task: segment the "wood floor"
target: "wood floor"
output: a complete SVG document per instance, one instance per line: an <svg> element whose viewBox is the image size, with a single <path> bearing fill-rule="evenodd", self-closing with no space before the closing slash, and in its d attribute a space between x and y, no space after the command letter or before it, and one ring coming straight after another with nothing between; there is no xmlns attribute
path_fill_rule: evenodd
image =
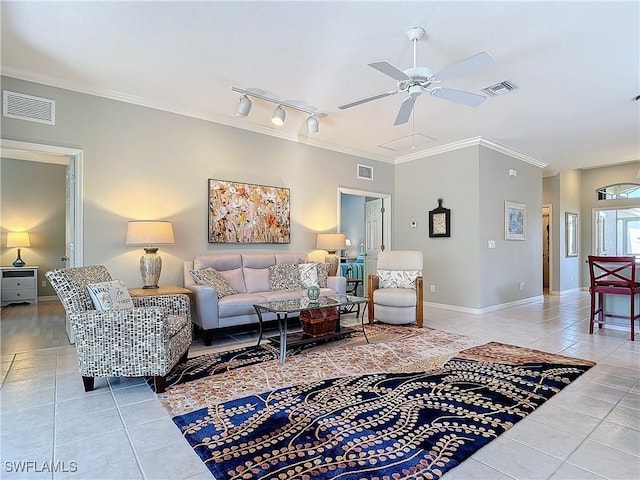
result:
<svg viewBox="0 0 640 480"><path fill-rule="evenodd" d="M48 301L41 301L34 305L30 304L11 304L0 309L0 351L4 354L9 354L70 345L65 329L65 314L61 303L55 299Z"/></svg>

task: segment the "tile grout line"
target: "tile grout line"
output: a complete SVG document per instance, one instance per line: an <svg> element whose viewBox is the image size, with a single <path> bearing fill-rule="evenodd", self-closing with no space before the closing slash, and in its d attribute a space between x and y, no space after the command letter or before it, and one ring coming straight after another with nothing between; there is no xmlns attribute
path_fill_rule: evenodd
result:
<svg viewBox="0 0 640 480"><path fill-rule="evenodd" d="M107 377L107 383L109 387L118 415L123 426L124 431L131 449L137 466L139 470L143 480L147 480L148 478L142 466L142 464L127 425L122 414L121 409L116 397L113 387ZM145 380L144 384L151 390L151 389Z"/></svg>

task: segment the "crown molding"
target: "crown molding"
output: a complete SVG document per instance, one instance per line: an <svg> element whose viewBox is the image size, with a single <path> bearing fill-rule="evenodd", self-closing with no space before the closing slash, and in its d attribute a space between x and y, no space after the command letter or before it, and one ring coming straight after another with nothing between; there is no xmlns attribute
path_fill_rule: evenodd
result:
<svg viewBox="0 0 640 480"><path fill-rule="evenodd" d="M179 115L211 122L281 139L358 157L388 163L394 163L394 160L384 156L362 151L358 149L346 147L323 141L280 129L253 123L234 117L228 117L210 112L198 111L180 107L166 103L156 101L141 97L107 89L91 88L78 84L9 68L3 70L2 75L25 81L41 84L70 91L104 98L154 109Z"/></svg>
<svg viewBox="0 0 640 480"><path fill-rule="evenodd" d="M390 159L388 157L338 145L295 133L259 124L251 123L235 117L228 117L210 112L198 111L180 107L166 103L107 89L91 88L78 84L9 68L3 70L2 75L66 90L100 97L207 121L281 139L371 160L394 164L399 164L472 146L484 146L544 169L548 165L527 155L495 142L479 137L475 137L420 151Z"/></svg>
<svg viewBox="0 0 640 480"><path fill-rule="evenodd" d="M547 164L520 152L492 141L479 137L474 137L459 141L402 156L397 157L395 163L398 164L416 160L423 158L457 150L473 146L483 146L533 165L540 168L546 168Z"/></svg>

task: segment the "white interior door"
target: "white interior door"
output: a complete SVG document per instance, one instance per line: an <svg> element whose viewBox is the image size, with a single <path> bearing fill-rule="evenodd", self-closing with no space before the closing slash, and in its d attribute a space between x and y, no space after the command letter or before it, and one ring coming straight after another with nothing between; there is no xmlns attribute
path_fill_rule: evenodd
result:
<svg viewBox="0 0 640 480"><path fill-rule="evenodd" d="M366 274L372 273L376 271L378 256L379 252L383 251L385 247L384 242L384 221L383 216L384 208L383 199L379 198L365 202L365 247L366 257L365 266Z"/></svg>
<svg viewBox="0 0 640 480"><path fill-rule="evenodd" d="M74 227L75 223L75 198L74 194L75 190L75 177L74 158L71 158L66 169L66 211L65 234L65 249L64 256L60 259L65 262L65 267L70 267L76 265L75 252L75 231Z"/></svg>

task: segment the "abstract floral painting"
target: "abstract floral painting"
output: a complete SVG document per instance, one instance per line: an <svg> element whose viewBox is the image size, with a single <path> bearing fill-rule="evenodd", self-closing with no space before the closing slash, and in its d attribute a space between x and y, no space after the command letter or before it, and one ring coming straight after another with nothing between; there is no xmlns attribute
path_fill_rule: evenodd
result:
<svg viewBox="0 0 640 480"><path fill-rule="evenodd" d="M286 244L290 243L290 189L210 179L208 183L208 243L257 243Z"/></svg>

